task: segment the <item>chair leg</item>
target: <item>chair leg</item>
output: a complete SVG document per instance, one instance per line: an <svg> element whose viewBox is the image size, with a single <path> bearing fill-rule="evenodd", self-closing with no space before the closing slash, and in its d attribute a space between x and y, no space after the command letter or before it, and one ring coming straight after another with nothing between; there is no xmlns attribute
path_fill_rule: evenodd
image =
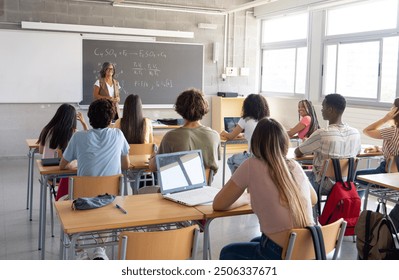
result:
<svg viewBox="0 0 399 280"><path fill-rule="evenodd" d="M50 207L51 223L51 236L54 237L54 218L53 211L54 213L53 206L53 200L52 191L52 187L51 185L49 189L50 193Z"/></svg>

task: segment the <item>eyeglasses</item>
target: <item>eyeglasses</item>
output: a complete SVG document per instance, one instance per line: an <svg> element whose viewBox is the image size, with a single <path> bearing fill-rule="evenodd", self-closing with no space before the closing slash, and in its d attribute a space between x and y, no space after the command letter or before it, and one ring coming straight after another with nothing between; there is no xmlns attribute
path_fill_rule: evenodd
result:
<svg viewBox="0 0 399 280"><path fill-rule="evenodd" d="M114 71L114 68L107 68L106 70L108 71L109 70Z"/></svg>

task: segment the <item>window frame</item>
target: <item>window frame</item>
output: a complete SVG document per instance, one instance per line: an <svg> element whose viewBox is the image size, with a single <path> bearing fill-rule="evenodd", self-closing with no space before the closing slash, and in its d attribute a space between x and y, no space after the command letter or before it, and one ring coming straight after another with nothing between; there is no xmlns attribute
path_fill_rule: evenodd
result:
<svg viewBox="0 0 399 280"><path fill-rule="evenodd" d="M261 44L260 49L261 53L260 54L260 86L259 84L261 94L278 97L284 97L303 98L308 95L309 83L309 65L310 57L308 42L310 21L311 19L309 11L301 11L300 13L307 14L308 21L306 26L307 30L307 37L303 39L288 40L284 41L277 42L263 43L263 27L264 29L263 21L269 20L273 18L263 18L261 25L261 36L260 40ZM264 53L265 51L274 50L295 49L295 54L294 85L294 92L297 85L297 71L298 58L297 60L298 49L304 47L306 48L306 63L305 86L304 93L288 92L263 91L263 69ZM297 15L298 13L292 13L293 16Z"/></svg>

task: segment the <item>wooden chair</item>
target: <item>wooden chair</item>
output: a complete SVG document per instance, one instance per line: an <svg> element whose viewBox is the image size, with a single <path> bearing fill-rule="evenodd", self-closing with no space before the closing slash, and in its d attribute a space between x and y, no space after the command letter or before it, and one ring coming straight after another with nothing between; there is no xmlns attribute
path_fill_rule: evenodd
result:
<svg viewBox="0 0 399 280"><path fill-rule="evenodd" d="M195 258L196 252L198 233L198 226L196 225L177 229L151 232L147 232L125 231L120 233L119 240L119 259L124 260L182 260Z"/></svg>
<svg viewBox="0 0 399 280"><path fill-rule="evenodd" d="M124 181L122 173L117 175L107 176L73 176L69 177L69 191L68 196L69 200L73 200L77 198L84 197L93 197L107 193L117 196L120 195L124 195ZM89 240L87 239L95 240L91 242L97 244L104 242L111 237L107 234L98 234L97 237L91 233L87 236L83 235L81 236L82 240ZM114 257L114 249L112 246L112 254ZM117 234L113 233L114 237ZM88 241L83 241L84 243ZM79 246L75 248L78 249Z"/></svg>
<svg viewBox="0 0 399 280"><path fill-rule="evenodd" d="M72 200L81 197L92 197L106 193L114 195L124 195L123 181L123 177L122 173L117 175L107 176L73 176L69 177L69 199Z"/></svg>
<svg viewBox="0 0 399 280"><path fill-rule="evenodd" d="M126 182L135 182L135 184L131 184L132 191L133 195L139 193L139 186L140 182L144 182L151 181L151 185L155 185L154 174L150 170L129 168L130 171L134 174L126 174ZM147 155L149 156L156 152L157 148L156 144L152 143L145 143L143 144L129 144L130 149L129 150L129 155L133 156L136 155Z"/></svg>
<svg viewBox="0 0 399 280"><path fill-rule="evenodd" d="M315 252L311 235L309 230L305 228L298 228L281 232L277 234L271 235L269 237L283 248L282 259L287 260L310 260L315 259ZM323 235L325 250L327 255L333 251L332 260L336 260L338 256L343 240L347 223L342 218L332 223L321 227Z"/></svg>
<svg viewBox="0 0 399 280"><path fill-rule="evenodd" d="M322 177L320 185L317 194L318 201L317 202L317 207L318 213L320 216L321 212L321 203L326 201L326 199L323 199L322 190L325 186L328 179L329 178L330 178L335 181L335 178L334 167L331 159L324 160L324 164L322 168ZM339 159L340 163L342 177L347 177L349 173L349 159L347 158ZM354 163L353 168L351 172L353 172L353 174L356 174L357 167L359 159L358 158L354 158Z"/></svg>

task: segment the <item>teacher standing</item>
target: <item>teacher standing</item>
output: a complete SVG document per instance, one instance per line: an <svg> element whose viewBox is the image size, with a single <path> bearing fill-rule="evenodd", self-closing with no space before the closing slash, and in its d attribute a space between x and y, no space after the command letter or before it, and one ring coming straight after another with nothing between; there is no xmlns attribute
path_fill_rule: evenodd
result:
<svg viewBox="0 0 399 280"><path fill-rule="evenodd" d="M114 79L115 71L115 65L109 62L104 62L101 69L100 74L100 78L95 82L93 90L93 96L94 100L102 99L103 98L111 100L116 108L116 114L114 120L118 119L120 114L119 110L120 94L120 86L118 80Z"/></svg>

